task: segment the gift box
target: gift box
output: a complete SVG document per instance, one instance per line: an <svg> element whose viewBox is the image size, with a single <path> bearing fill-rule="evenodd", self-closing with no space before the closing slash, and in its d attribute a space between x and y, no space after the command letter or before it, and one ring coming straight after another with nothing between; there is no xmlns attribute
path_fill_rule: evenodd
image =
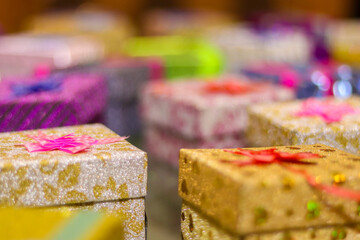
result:
<svg viewBox="0 0 360 240"><path fill-rule="evenodd" d="M239 239L245 240L277 240L281 239L302 240L344 239L350 239L355 240L359 239L359 234L358 225L350 225L348 226L338 226L318 228L302 229L294 229L285 231L281 231L269 233L255 234L251 234ZM215 223L207 218L202 214L187 203L183 203L181 216L182 220L181 225L183 240L198 239L238 240L240 237L235 234L231 234L220 227Z"/></svg>
<svg viewBox="0 0 360 240"><path fill-rule="evenodd" d="M295 13L259 13L250 18L250 25L255 29L260 32L267 31L292 31L295 29L301 32L307 36L313 47L311 50L311 56L313 60L324 61L330 60L329 49L326 39L326 31L330 24L329 19L323 16L313 14Z"/></svg>
<svg viewBox="0 0 360 240"><path fill-rule="evenodd" d="M0 70L2 77L25 76L32 75L35 69L40 65L45 65L52 69L64 69L70 67L89 64L101 60L103 56L103 48L101 44L89 38L76 36L46 35L26 33L28 34L19 34L0 37Z"/></svg>
<svg viewBox="0 0 360 240"><path fill-rule="evenodd" d="M93 38L104 45L106 54L118 54L122 52L122 43L133 35L134 31L133 27L128 19L124 16L110 11L105 11L100 9L83 7L72 11L65 11L39 15L30 20L28 27L29 32L37 34L51 34L80 35Z"/></svg>
<svg viewBox="0 0 360 240"><path fill-rule="evenodd" d="M80 211L72 212L65 210L51 210L20 208L0 208L0 217L1 225L0 234L2 239L16 240L37 239L71 239L78 240L82 239L86 240L109 239L124 239L123 232L123 221L121 217L117 217L113 215L108 215L100 212L90 211Z"/></svg>
<svg viewBox="0 0 360 240"><path fill-rule="evenodd" d="M145 14L144 27L145 35L198 35L210 28L225 26L230 24L234 22L232 18L228 15L223 14L219 12L188 10L152 10Z"/></svg>
<svg viewBox="0 0 360 240"><path fill-rule="evenodd" d="M352 153L357 154L360 148L358 139L360 126L359 115L360 99L357 97L352 97L346 100L342 100L333 98L328 98L321 100L312 99L285 103L273 104L259 104L248 109L249 119L249 126L246 133L250 146L265 146L286 145L322 143Z"/></svg>
<svg viewBox="0 0 360 240"><path fill-rule="evenodd" d="M217 48L207 41L200 38L173 36L164 36L160 37L141 37L130 39L125 45L124 50L127 55L133 57L158 57L164 60L164 74L167 79L171 79L184 77L205 76L215 76L221 73L224 65L222 55Z"/></svg>
<svg viewBox="0 0 360 240"><path fill-rule="evenodd" d="M176 154L181 146L194 147L207 146L205 147L232 146L238 140L237 144L242 144L240 139L247 125L246 107L251 104L257 102L289 100L293 98L293 92L287 89L264 83L251 83L238 77L223 77L217 82L195 81L187 81L168 83L157 83L147 85L142 96L141 104L143 120L145 127L151 130L145 130L147 142L151 144L152 138L160 139L163 145L154 150L155 155L160 155L161 152L165 154L160 159L175 163L177 158ZM174 158L168 159L170 152ZM165 150L165 146L170 147ZM155 130L150 129L154 126ZM150 146L151 150L155 148Z"/></svg>
<svg viewBox="0 0 360 240"><path fill-rule="evenodd" d="M276 30L258 31L255 30L246 25L238 25L234 27L228 27L213 29L206 34L206 38L221 50L225 58L227 65L226 70L230 72L236 72L242 67L248 64L261 61L268 62L303 64L307 63L311 58L312 44L307 35L302 32L295 29L289 30L280 29Z"/></svg>
<svg viewBox="0 0 360 240"><path fill-rule="evenodd" d="M186 204L190 206L224 232L242 239L254 234L263 239L260 234L291 231L295 229L302 230L310 234L314 228L335 227L343 228L347 224L354 224L359 222L358 205L360 194L358 171L359 163L359 157L322 144L308 145L286 146L265 148L237 149L184 149L180 150L179 169L179 181L178 190L181 197ZM194 230L198 220L187 215L183 217L183 232ZM198 228L195 232L201 232ZM293 239L299 239L294 235Z"/></svg>
<svg viewBox="0 0 360 240"><path fill-rule="evenodd" d="M100 124L58 128L46 129L41 132L31 131L4 133L0 134L1 157L0 162L0 183L2 187L0 193L0 201L1 205L39 207L61 207L75 210L84 209L107 210L111 213L113 212L125 217L125 239L145 239L145 211L144 198L146 194L147 168L147 157L145 153L125 141L116 134Z"/></svg>
<svg viewBox="0 0 360 240"><path fill-rule="evenodd" d="M338 21L329 26L327 30L327 39L329 43L331 53L334 59L338 61L353 65L358 66L360 53L359 48L360 35L359 35L358 31L360 28L360 24L356 21L347 20L349 21Z"/></svg>
<svg viewBox="0 0 360 240"><path fill-rule="evenodd" d="M2 132L54 127L89 123L101 119L107 98L106 84L104 78L99 75L92 74L68 73L55 73L43 78L7 78L0 82L0 131Z"/></svg>

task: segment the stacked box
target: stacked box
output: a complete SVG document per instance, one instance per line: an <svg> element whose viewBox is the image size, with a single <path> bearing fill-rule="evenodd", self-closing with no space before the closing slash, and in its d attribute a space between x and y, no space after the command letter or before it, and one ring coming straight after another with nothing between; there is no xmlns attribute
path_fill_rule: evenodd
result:
<svg viewBox="0 0 360 240"><path fill-rule="evenodd" d="M322 143L354 154L358 154L360 149L359 140L360 121L359 119L360 99L357 97L353 97L343 100L332 98L328 98L321 100L314 99L274 104L261 104L253 106L248 109L249 119L249 125L246 135L251 146L269 146L286 145L307 144ZM309 116L302 114L298 114L308 112Z"/></svg>
<svg viewBox="0 0 360 240"><path fill-rule="evenodd" d="M321 144L309 145L286 146L267 148L237 149L184 149L180 150L179 171L179 193L184 202L182 213L182 231L184 239L259 239L263 240L292 239L296 240L317 239L358 239L359 235L357 225L360 219L358 212L358 197L360 193L358 171L360 166L359 157ZM348 196L340 191L351 192ZM271 156L275 158L264 158Z"/></svg>
<svg viewBox="0 0 360 240"><path fill-rule="evenodd" d="M99 121L104 114L107 98L106 82L100 75L88 73L55 73L43 78L6 78L0 82L0 132L14 131L64 126L89 123Z"/></svg>
<svg viewBox="0 0 360 240"><path fill-rule="evenodd" d="M37 16L30 21L28 28L29 32L37 34L50 34L73 35L81 35L95 39L104 45L106 54L109 55L114 54L118 54L122 52L122 43L127 39L133 36L134 30L129 20L124 16L112 12L99 9L89 8L79 8L73 11L67 11L51 13Z"/></svg>
<svg viewBox="0 0 360 240"><path fill-rule="evenodd" d="M206 147L228 147L241 145L245 146L243 134L247 126L247 120L246 107L251 104L256 102L260 102L288 100L293 98L293 92L284 88L265 83L251 83L244 80L239 77L225 77L217 82L194 81L188 81L168 83L157 83L147 85L142 96L141 102L145 128L145 141L149 152L159 159L177 166L177 155L180 148L185 147L197 148ZM156 140L160 140L155 145Z"/></svg>
<svg viewBox="0 0 360 240"><path fill-rule="evenodd" d="M37 239L48 240L64 239L83 240L119 239L124 239L123 232L123 219L114 215L108 215L100 212L90 211L80 211L72 212L62 209L53 210L41 209L17 208L0 208L0 219L1 225L0 234L2 239L15 240Z"/></svg>
<svg viewBox="0 0 360 240"><path fill-rule="evenodd" d="M99 61L103 56L103 46L97 42L89 38L78 36L72 36L29 34L18 34L0 37L0 72L2 77L25 76L32 75L34 71L39 65L43 66L44 65L51 69L63 69L79 65L84 65Z"/></svg>
<svg viewBox="0 0 360 240"><path fill-rule="evenodd" d="M51 151L29 152L22 144L35 141L28 136L36 135L38 131L26 131L0 134L0 149L1 153L0 164L0 183L2 187L0 193L0 204L7 206L17 206L40 207L55 209L61 208L70 211L76 211L83 209L104 210L109 213L114 213L124 218L124 239L145 239L145 202L147 175L147 154L133 146L124 140L99 145L97 141L88 149L73 154L58 150ZM56 128L43 130L42 133L47 135L47 138L54 139L54 143L73 136L88 139L85 135L97 140L120 137L99 123L93 125L82 125L71 127ZM44 135L38 135L41 144ZM58 136L63 138L57 140Z"/></svg>
<svg viewBox="0 0 360 240"><path fill-rule="evenodd" d="M222 55L218 49L206 40L199 38L175 36L163 36L161 37L138 37L129 40L125 46L124 50L127 55L134 57L159 57L163 59L164 63L164 74L167 79L172 79L184 77L192 77L199 76L203 77L216 76L222 72L224 63Z"/></svg>

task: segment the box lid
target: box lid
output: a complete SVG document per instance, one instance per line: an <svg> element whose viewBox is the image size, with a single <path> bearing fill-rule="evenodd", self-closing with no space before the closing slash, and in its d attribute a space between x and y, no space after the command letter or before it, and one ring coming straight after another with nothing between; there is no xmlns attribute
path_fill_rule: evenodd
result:
<svg viewBox="0 0 360 240"><path fill-rule="evenodd" d="M277 151L292 153L308 152L320 155L320 158L303 159L304 161L317 163L311 165L287 163L279 164L236 166L230 162L234 160L245 161L249 157L227 152L221 149L184 149L180 150L179 193L182 198L226 229L237 234L243 234L306 227L320 226L360 221L359 206L356 201L348 200L343 197L331 195L311 186L304 175L298 174L288 168L304 171L318 184L322 184L360 191L360 180L359 175L360 157L343 152L334 148L319 144L320 145L288 146L276 147ZM270 148L258 148L252 150L262 150Z"/></svg>
<svg viewBox="0 0 360 240"><path fill-rule="evenodd" d="M144 197L146 193L147 169L147 157L146 153L133 146L125 140L118 142L93 146L84 152L70 154L59 150L43 152L28 152L22 144L26 142L34 142L27 134L37 135L37 131L25 131L23 132L13 132L0 134L0 183L1 187L0 194L0 204L12 205L41 206L60 205L74 203L94 202L103 201ZM77 136L87 135L96 139L113 138L119 136L101 124L94 124L41 130L44 133L62 136L73 133Z"/></svg>

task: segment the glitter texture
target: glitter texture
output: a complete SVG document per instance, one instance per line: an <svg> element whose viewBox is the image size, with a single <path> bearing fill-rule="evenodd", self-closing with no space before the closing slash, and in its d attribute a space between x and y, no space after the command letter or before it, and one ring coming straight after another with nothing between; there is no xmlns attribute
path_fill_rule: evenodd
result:
<svg viewBox="0 0 360 240"><path fill-rule="evenodd" d="M342 121L328 124L321 117L298 117L293 115L301 108L302 101L294 101L296 102L265 104L255 105L248 109L249 119L249 126L246 133L250 146L272 146L302 144L314 144L319 143L338 148L351 153L358 154L360 149L360 121L359 114L352 114L344 116ZM355 108L360 108L360 98L356 97L352 97L346 100L333 100L338 103L343 101Z"/></svg>
<svg viewBox="0 0 360 240"><path fill-rule="evenodd" d="M25 83L29 83L28 79L23 80L19 79L11 80L5 80L0 83L0 131L4 132L64 126L89 123L102 116L106 102L106 84L104 79L98 75L90 74L66 74L62 83L58 90L45 91L20 97L15 97L10 87L14 84Z"/></svg>
<svg viewBox="0 0 360 240"><path fill-rule="evenodd" d="M273 231L294 228L304 228L335 224L342 224L360 221L357 211L358 207L356 201L351 201L324 193L311 187L303 177L296 174L279 165L254 166L238 167L225 161L247 159L247 157L226 152L221 149L182 149L180 153L179 170L179 193L182 198L197 208L211 219L215 221L223 228L239 235L263 231ZM322 157L309 159L309 161L318 163L313 165L294 165L290 163L287 165L300 170L305 170L309 175L320 178L322 183L329 185L333 184L334 172L346 176L347 181L341 184L342 188L360 191L360 181L358 169L360 168L360 157L320 144L304 146L288 146L277 147L277 151L293 153L307 152L320 155ZM289 190L287 180L284 188L284 179L291 179L291 190ZM254 150L262 150L270 148L259 148ZM267 211L259 211L259 207ZM310 213L311 217L306 217Z"/></svg>
<svg viewBox="0 0 360 240"><path fill-rule="evenodd" d="M74 203L95 202L142 197L146 196L147 166L147 154L133 146L124 140L119 142L109 144L92 146L88 151L76 154L71 154L60 151L29 153L21 144L32 140L25 135L29 134L34 135L37 131L26 131L0 134L0 186L0 203L8 205L31 206L47 206ZM46 134L54 134L62 136L68 134L82 135L86 134L97 139L116 137L119 136L100 124L48 129L42 130Z"/></svg>
<svg viewBox="0 0 360 240"><path fill-rule="evenodd" d="M180 134L186 139L206 138L211 136L237 133L244 130L247 125L247 119L246 108L249 104L257 102L282 101L293 99L293 92L287 89L267 84L258 85L256 90L242 94L220 94L206 93L205 88L208 83L203 81L183 81L178 82L155 84L151 84L146 87L141 100L142 104L143 116L147 123L153 124ZM247 82L238 77L225 77L221 80L231 79L245 84Z"/></svg>
<svg viewBox="0 0 360 240"><path fill-rule="evenodd" d="M355 226L330 227L318 228L314 228L291 230L266 233L252 234L244 236L233 234L221 228L212 221L207 218L196 209L191 206L187 203L183 203L182 207L181 222L181 227L182 235L184 240L200 239L205 240L322 240L326 239L333 240L349 239L354 240L360 240L360 235Z"/></svg>

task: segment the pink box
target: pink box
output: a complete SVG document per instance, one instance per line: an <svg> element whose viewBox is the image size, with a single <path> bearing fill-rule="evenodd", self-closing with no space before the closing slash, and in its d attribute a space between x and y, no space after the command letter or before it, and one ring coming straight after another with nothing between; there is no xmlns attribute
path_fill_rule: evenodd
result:
<svg viewBox="0 0 360 240"><path fill-rule="evenodd" d="M144 89L141 100L141 106L142 114L145 124L145 134L148 142L154 141L159 148L166 148L167 145L177 155L171 155L160 149L152 150L148 148L149 153L156 152L158 158L166 161L177 162L177 156L179 148L230 147L239 147L245 145L245 140L242 135L247 126L247 116L246 109L248 105L255 103L274 101L282 101L294 99L294 92L286 88L268 83L257 83L249 82L240 77L234 77L224 77L215 82L197 81L189 81L158 83L149 83ZM235 135L229 143L223 140L228 138ZM154 149L156 146L152 147L150 143L150 148Z"/></svg>

